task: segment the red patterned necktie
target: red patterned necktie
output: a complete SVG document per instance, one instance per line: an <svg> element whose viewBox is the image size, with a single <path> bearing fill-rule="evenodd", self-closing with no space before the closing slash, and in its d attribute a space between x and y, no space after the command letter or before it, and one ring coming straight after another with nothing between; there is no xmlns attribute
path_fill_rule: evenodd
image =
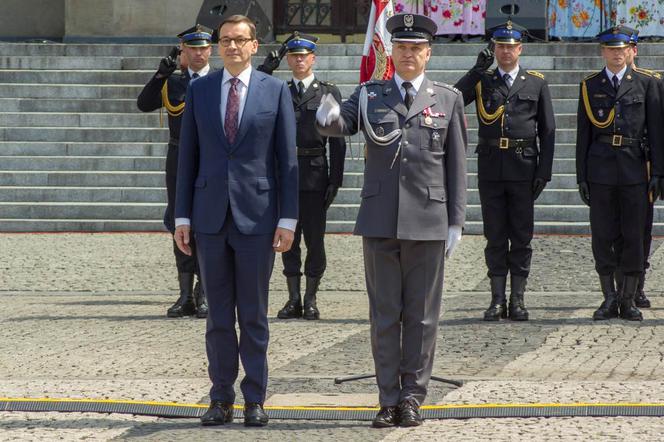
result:
<svg viewBox="0 0 664 442"><path fill-rule="evenodd" d="M237 78L232 78L228 81L231 83L227 99L224 125L226 136L230 144L233 144L238 130L238 121L240 98L237 86L239 79Z"/></svg>

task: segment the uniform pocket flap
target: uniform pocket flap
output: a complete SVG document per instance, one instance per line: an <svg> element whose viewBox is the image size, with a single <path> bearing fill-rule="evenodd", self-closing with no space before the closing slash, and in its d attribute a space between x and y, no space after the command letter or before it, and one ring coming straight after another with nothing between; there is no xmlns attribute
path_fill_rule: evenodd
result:
<svg viewBox="0 0 664 442"><path fill-rule="evenodd" d="M359 195L363 198L367 198L373 196L374 196L380 193L380 182L378 181L369 181L365 182L361 191L361 195Z"/></svg>
<svg viewBox="0 0 664 442"><path fill-rule="evenodd" d="M446 200L446 194L445 187L443 186L428 186L428 196L429 200L433 200L443 202L447 201Z"/></svg>
<svg viewBox="0 0 664 442"><path fill-rule="evenodd" d="M273 188L273 182L270 178L266 177L259 177L258 176L257 181L258 190L268 190L272 188Z"/></svg>
<svg viewBox="0 0 664 442"><path fill-rule="evenodd" d="M517 93L519 100L535 101L537 100L537 96L533 94L527 93L519 93L518 95Z"/></svg>
<svg viewBox="0 0 664 442"><path fill-rule="evenodd" d="M646 100L645 99L643 95L635 95L626 99L625 100L624 104L628 105L633 104L642 103Z"/></svg>
<svg viewBox="0 0 664 442"><path fill-rule="evenodd" d="M444 127L447 125L446 121L444 117L438 117L426 116L420 115L420 126L429 128L434 129L438 129Z"/></svg>
<svg viewBox="0 0 664 442"><path fill-rule="evenodd" d="M206 177L202 176L198 176L195 181L194 186L194 187L198 188L202 188L206 187Z"/></svg>
<svg viewBox="0 0 664 442"><path fill-rule="evenodd" d="M388 113L368 113L367 116L369 122L378 124L387 123L396 123L398 120L396 114Z"/></svg>

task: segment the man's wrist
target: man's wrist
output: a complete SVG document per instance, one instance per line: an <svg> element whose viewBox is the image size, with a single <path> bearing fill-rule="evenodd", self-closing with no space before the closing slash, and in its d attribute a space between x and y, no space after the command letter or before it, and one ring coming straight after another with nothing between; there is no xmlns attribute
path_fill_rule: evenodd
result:
<svg viewBox="0 0 664 442"><path fill-rule="evenodd" d="M191 224L190 219L188 218L175 218L175 226L176 228L182 226L190 226Z"/></svg>

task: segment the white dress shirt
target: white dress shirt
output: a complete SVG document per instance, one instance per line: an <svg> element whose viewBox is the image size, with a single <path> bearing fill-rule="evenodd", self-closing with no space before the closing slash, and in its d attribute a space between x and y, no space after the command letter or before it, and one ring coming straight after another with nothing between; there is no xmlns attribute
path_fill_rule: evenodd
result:
<svg viewBox="0 0 664 442"><path fill-rule="evenodd" d="M238 129L242 120L243 111L246 101L247 93L253 67L249 66L236 77L240 80L236 87L240 96L240 103L238 113ZM228 95L231 85L230 80L234 77L225 69L222 76L222 84L220 101L221 121L222 127L225 120L225 114ZM297 219L281 218L278 223L278 227L290 230L294 232L296 229ZM183 225L190 225L192 221L188 218L176 218L175 223L176 227Z"/></svg>
<svg viewBox="0 0 664 442"><path fill-rule="evenodd" d="M315 79L315 75L312 73L311 75L301 80L294 77L293 76L292 80L296 88L299 90L299 82L301 81L304 85L304 91L306 91L311 85Z"/></svg>
<svg viewBox="0 0 664 442"><path fill-rule="evenodd" d="M622 68L619 72L615 73L614 73L607 67L605 67L605 73L608 78L611 82L612 85L613 83L613 77L615 74L618 78L618 83L620 84L622 83L622 79L627 69L627 64L626 66Z"/></svg>
<svg viewBox="0 0 664 442"><path fill-rule="evenodd" d="M509 78L508 79L508 87L511 87L517 76L519 71L519 66L517 65L512 71L508 72L503 71L499 66L498 69L501 78L504 78L505 74L508 74Z"/></svg>
<svg viewBox="0 0 664 442"><path fill-rule="evenodd" d="M410 90L410 95L415 98L424 80L424 73L422 73L410 82L413 86ZM402 84L406 81L399 76L396 72L394 75L394 79L399 89L401 95L404 100L406 91Z"/></svg>
<svg viewBox="0 0 664 442"><path fill-rule="evenodd" d="M208 63L207 65L197 72L192 70L190 66L187 68L190 78L193 77L194 73L198 74L199 78L204 76L208 74L210 70L210 66Z"/></svg>

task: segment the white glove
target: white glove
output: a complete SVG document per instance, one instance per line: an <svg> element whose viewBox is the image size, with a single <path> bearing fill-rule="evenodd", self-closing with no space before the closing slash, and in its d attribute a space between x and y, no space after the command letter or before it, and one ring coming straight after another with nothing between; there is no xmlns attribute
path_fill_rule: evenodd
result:
<svg viewBox="0 0 664 442"><path fill-rule="evenodd" d="M332 94L324 94L321 99L321 103L317 110L316 114L316 118L319 125L325 127L331 125L335 121L339 119L340 115L340 107L335 99Z"/></svg>
<svg viewBox="0 0 664 442"><path fill-rule="evenodd" d="M462 227L454 225L453 226L449 226L448 231L448 236L446 244L445 253L447 258L451 257L455 249L458 245L461 239L462 235Z"/></svg>

